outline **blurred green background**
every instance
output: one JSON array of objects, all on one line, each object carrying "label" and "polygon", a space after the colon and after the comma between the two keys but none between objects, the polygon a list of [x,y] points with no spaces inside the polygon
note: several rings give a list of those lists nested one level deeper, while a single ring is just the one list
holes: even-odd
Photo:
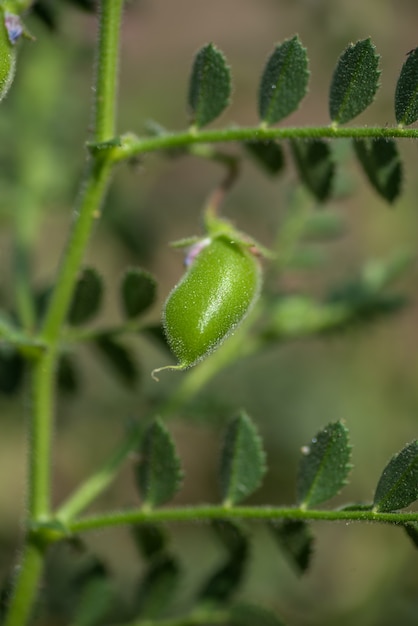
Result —
[{"label": "blurred green background", "polygon": [[[390,456],[418,434],[416,270],[414,266],[400,287],[411,298],[410,306],[395,316],[330,339],[298,341],[235,364],[216,377],[188,407],[170,418],[170,427],[179,446],[187,477],[175,504],[218,502],[217,463],[222,426],[238,409],[245,408],[257,424],[266,442],[269,470],[264,486],[251,501],[276,505],[293,503],[299,448],[330,420],[344,419],[352,435],[354,468],[351,483],[335,503],[371,499],[377,479]],[[127,4],[120,79],[119,130],[141,133],[150,118],[173,130],[187,126],[186,94],[188,77],[194,53],[210,40],[223,50],[233,70],[234,102],[216,125],[257,125],[257,89],[261,70],[275,43],[298,33],[310,57],[310,91],[299,111],[284,122],[290,125],[328,124],[328,86],[338,56],[348,43],[370,36],[381,56],[382,82],[376,101],[355,123],[394,125],[393,93],[406,53],[417,45],[418,5],[412,0],[353,2],[346,0],[176,0],[138,0]],[[84,144],[89,132],[92,68],[95,22],[92,16],[62,5],[57,31],[51,33],[35,19],[28,23],[37,39],[22,46],[15,83],[0,109],[1,243],[1,301],[6,308],[13,302],[12,247],[18,212],[33,246],[33,286],[39,290],[52,282],[71,221],[73,201],[86,156]],[[418,605],[417,553],[399,529],[367,524],[323,524],[314,524],[317,543],[311,570],[300,580],[264,530],[254,526],[253,563],[239,597],[270,605],[292,626],[416,624]],[[108,287],[105,308],[97,324],[118,323],[117,282],[126,265],[140,265],[153,273],[159,281],[159,300],[148,319],[158,322],[162,302],[183,271],[181,254],[168,247],[170,241],[197,233],[204,201],[223,175],[218,165],[189,157],[170,159],[153,155],[117,170],[102,221],[97,225],[86,260],[103,274]],[[55,500],[57,504],[112,451],[130,419],[140,419],[179,383],[179,375],[165,374],[157,385],[148,373],[170,357],[157,345],[137,336],[126,341],[142,365],[142,379],[136,390],[125,390],[90,352],[79,349],[81,389],[77,396],[59,395],[54,462]],[[320,293],[324,287],[354,275],[366,259],[383,257],[400,248],[416,249],[418,222],[415,142],[398,142],[404,163],[404,192],[394,207],[389,207],[369,188],[347,145],[333,146],[342,156],[334,199],[328,204],[343,216],[348,228],[345,237],[324,247],[330,261],[315,272],[293,271],[282,277],[282,290]],[[14,563],[25,484],[24,411],[30,400],[22,396],[0,398],[2,436],[0,442],[1,569],[5,576]],[[267,178],[249,160],[244,162],[242,175],[224,205],[224,214],[267,246],[274,247],[275,233],[285,217],[290,192],[298,183],[289,157],[286,172],[276,179]],[[207,528],[179,526],[173,529],[173,549],[185,562],[182,596],[187,597],[221,559],[221,550]],[[130,589],[140,569],[128,530],[109,530],[87,536],[89,544],[108,564],[118,589]],[[94,506],[97,511],[139,503],[129,464],[113,486]],[[58,613],[48,624],[61,624]]]}]

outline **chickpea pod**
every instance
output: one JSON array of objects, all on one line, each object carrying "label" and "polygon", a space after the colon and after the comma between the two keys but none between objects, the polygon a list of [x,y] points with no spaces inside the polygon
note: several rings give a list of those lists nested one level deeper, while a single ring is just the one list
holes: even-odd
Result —
[{"label": "chickpea pod", "polygon": [[249,243],[233,237],[231,233],[221,233],[201,240],[195,245],[189,255],[190,263],[185,275],[168,296],[163,311],[163,325],[169,346],[179,362],[177,366],[168,366],[154,370],[153,374],[164,369],[184,370],[193,366],[206,357],[224,341],[245,317],[258,297],[261,281],[261,269],[259,260],[250,247]]},{"label": "chickpea pod", "polygon": [[16,49],[10,39],[10,37],[6,23],[6,19],[8,16],[0,7],[0,101],[5,97],[10,87],[14,77],[16,57]]}]

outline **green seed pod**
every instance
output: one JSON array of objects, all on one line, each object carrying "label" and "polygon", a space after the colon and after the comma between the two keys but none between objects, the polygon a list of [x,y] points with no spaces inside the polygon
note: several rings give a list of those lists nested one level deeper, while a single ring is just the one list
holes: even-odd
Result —
[{"label": "green seed pod", "polygon": [[221,235],[211,239],[206,239],[196,245],[197,254],[192,252],[190,266],[182,279],[170,293],[164,307],[163,316],[163,323],[168,343],[180,363],[176,366],[167,366],[167,369],[176,369],[183,370],[191,367],[210,354],[237,326],[245,317],[257,298],[261,281],[261,272],[259,260],[244,243],[233,241],[228,235]]},{"label": "green seed pod", "polygon": [[4,11],[0,9],[0,101],[5,97],[13,81],[15,70],[16,50],[13,44],[11,43],[6,24]]}]

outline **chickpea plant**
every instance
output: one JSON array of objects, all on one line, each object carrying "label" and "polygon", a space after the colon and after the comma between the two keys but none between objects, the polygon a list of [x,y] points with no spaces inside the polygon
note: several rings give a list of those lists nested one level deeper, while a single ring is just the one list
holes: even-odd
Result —
[{"label": "chickpea plant", "polygon": [[[219,460],[220,504],[165,507],[182,486],[183,469],[169,429],[168,417],[191,400],[222,369],[269,346],[309,336],[330,334],[396,313],[406,302],[390,286],[408,267],[410,255],[396,254],[387,260],[366,265],[355,279],[318,299],[302,294],[285,295],[262,288],[262,272],[285,272],[308,236],[322,240],[339,235],[342,219],[329,211],[299,211],[296,200],[279,234],[277,249],[267,250],[220,215],[221,203],[237,178],[240,159],[252,158],[271,176],[284,169],[283,143],[287,141],[301,183],[319,206],[331,196],[336,165],[331,141],[343,137],[351,139],[354,155],[375,192],[391,204],[401,193],[402,165],[396,140],[418,137],[418,130],[409,128],[418,118],[418,48],[410,51],[401,70],[395,92],[395,126],[344,127],[372,103],[379,87],[379,58],[370,38],[349,45],[338,59],[329,89],[330,125],[318,127],[288,127],[276,125],[298,108],[307,91],[309,77],[307,53],[297,35],[275,46],[263,70],[258,93],[259,125],[252,127],[204,128],[229,106],[231,87],[230,69],[221,51],[211,43],[200,48],[192,67],[188,99],[192,122],[185,130],[173,133],[156,124],[144,134],[119,133],[116,127],[117,82],[120,34],[123,10],[129,11],[123,0],[71,1],[97,14],[98,27],[92,135],[87,143],[89,158],[76,203],[75,218],[53,287],[40,318],[37,314],[27,264],[16,278],[16,304],[1,313],[0,389],[4,393],[16,393],[25,381],[33,401],[26,402],[29,456],[24,531],[16,569],[4,594],[2,623],[6,626],[48,623],[47,602],[38,603],[45,562],[53,544],[67,544],[82,549],[85,532],[130,524],[145,570],[131,605],[111,592],[110,574],[93,555],[73,586],[65,623],[86,626],[110,624],[146,626],[180,626],[204,624],[279,626],[282,618],[268,609],[233,599],[251,562],[249,549],[253,519],[264,523],[297,570],[303,574],[310,565],[314,537],[309,523],[314,520],[353,520],[397,525],[418,547],[418,513],[404,510],[418,499],[418,440],[410,442],[387,462],[376,487],[373,501],[334,508],[321,508],[345,486],[352,465],[348,428],[340,421],[326,424],[301,450],[294,506],[256,506],[242,504],[261,484],[267,470],[264,449],[255,421],[241,408],[226,427]],[[128,267],[119,287],[124,319],[117,328],[84,328],[100,309],[104,284],[96,269],[82,266],[92,229],[104,202],[114,166],[153,152],[180,157],[187,154],[217,162],[225,169],[225,177],[204,208],[204,234],[175,244],[187,248],[185,275],[169,294],[157,329],[140,318],[156,300],[156,279],[140,267]],[[135,361],[117,335],[138,331],[155,333],[178,361],[153,371],[178,381],[171,396],[138,421],[107,462],[54,510],[51,504],[51,461],[57,385],[74,386],[75,366],[68,348],[85,340],[111,364],[122,383],[133,386],[137,375]],[[167,532],[171,522],[187,524],[195,520],[208,522],[225,551],[224,562],[207,577],[182,615],[172,607],[182,569],[170,546]],[[21,45],[43,45],[41,41],[25,44],[23,22],[37,17],[52,25],[57,6],[45,0],[0,0],[0,90],[2,99],[11,87]],[[92,515],[83,512],[110,485],[133,452],[138,452],[133,472],[142,504],[136,507]],[[229,141],[237,144],[241,154],[230,154],[224,147]],[[47,597],[55,582],[47,577],[42,595]]]}]

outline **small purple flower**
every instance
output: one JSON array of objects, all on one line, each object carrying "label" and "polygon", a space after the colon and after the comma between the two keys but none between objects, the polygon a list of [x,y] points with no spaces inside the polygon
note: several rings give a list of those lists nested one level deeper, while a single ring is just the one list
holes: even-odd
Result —
[{"label": "small purple flower", "polygon": [[10,43],[14,45],[22,35],[24,30],[23,25],[20,19],[17,15],[10,13],[6,11],[5,14],[5,25]]}]

